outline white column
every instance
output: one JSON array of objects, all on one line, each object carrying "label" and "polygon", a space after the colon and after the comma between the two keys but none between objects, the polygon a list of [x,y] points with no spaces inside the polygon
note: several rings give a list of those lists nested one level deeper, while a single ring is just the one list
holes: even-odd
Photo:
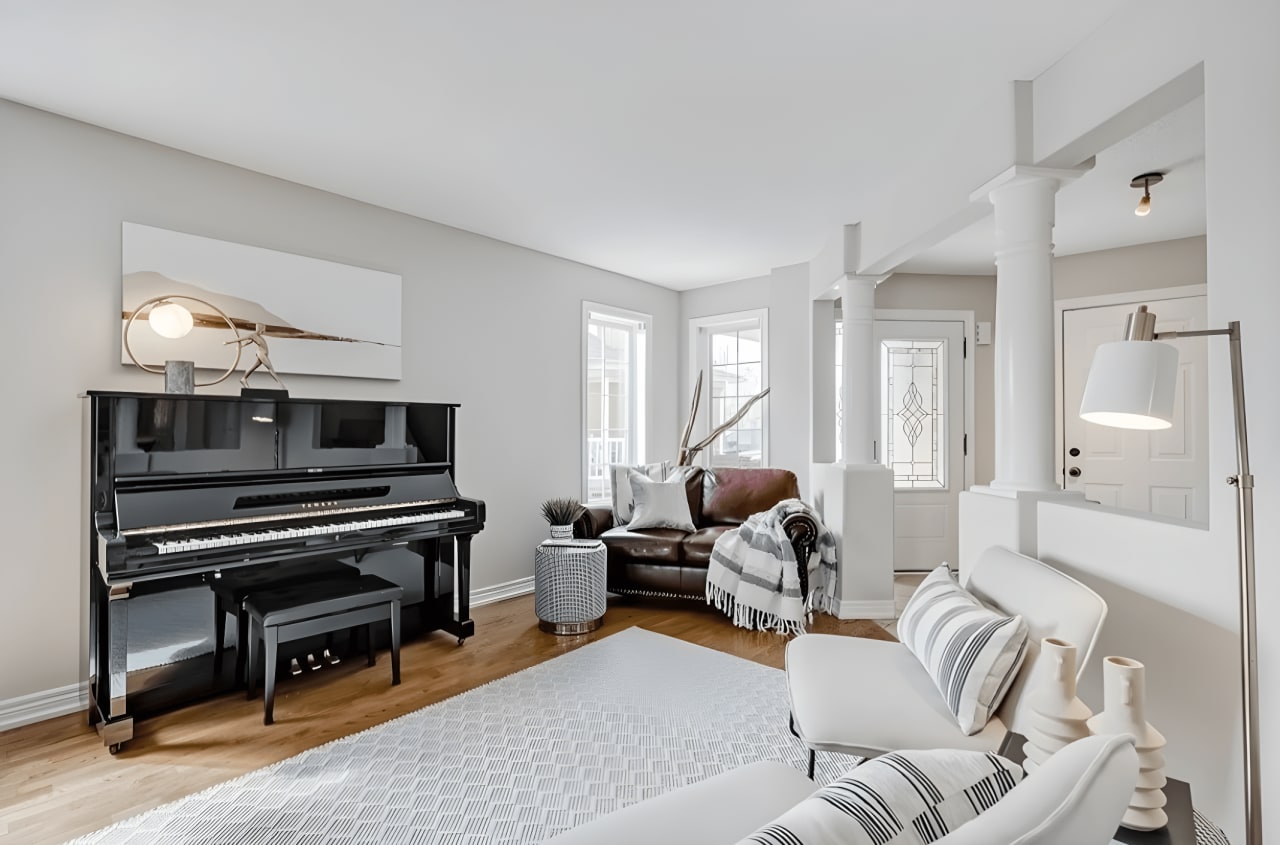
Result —
[{"label": "white column", "polygon": [[838,284],[842,302],[843,340],[842,374],[844,403],[843,414],[843,454],[845,465],[878,463],[876,443],[878,436],[877,414],[880,385],[877,370],[877,358],[874,337],[875,287],[885,276],[846,275]]},{"label": "white column", "polygon": [[1055,195],[1064,179],[1077,177],[1078,173],[1016,166],[980,190],[995,206],[997,290],[995,337],[995,476],[990,488],[1003,491],[1051,492],[1060,489],[1054,470],[1054,395],[1055,373],[1052,266]]}]

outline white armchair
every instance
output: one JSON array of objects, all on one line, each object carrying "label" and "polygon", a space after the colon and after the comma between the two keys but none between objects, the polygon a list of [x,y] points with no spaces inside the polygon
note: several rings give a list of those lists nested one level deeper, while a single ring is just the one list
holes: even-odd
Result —
[{"label": "white armchair", "polygon": [[[1111,841],[1138,778],[1138,760],[1131,736],[1090,736],[1061,750],[986,811],[937,841],[934,845],[1105,845]],[[798,770],[773,760],[745,766],[619,810],[547,841],[544,845],[652,845],[733,845],[811,795],[818,787]]]},{"label": "white armchair", "polygon": [[1037,669],[1040,639],[1053,636],[1077,644],[1080,650],[1078,677],[1084,670],[1107,612],[1105,601],[1085,585],[1038,560],[993,546],[982,553],[963,586],[983,602],[1004,614],[1021,614],[1029,627],[1025,661],[999,709],[982,730],[973,735],[965,735],[925,668],[901,643],[813,633],[793,639],[786,648],[786,667],[793,731],[809,751],[809,774],[813,775],[814,751],[831,751],[871,758],[893,750],[945,748],[996,751],[1010,729],[1026,734],[1030,713],[1022,692]]}]

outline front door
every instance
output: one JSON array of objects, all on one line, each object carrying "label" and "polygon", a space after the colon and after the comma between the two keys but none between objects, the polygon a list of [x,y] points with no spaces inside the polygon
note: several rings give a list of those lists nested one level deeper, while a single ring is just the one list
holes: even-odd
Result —
[{"label": "front door", "polygon": [[893,469],[895,479],[894,540],[894,571],[931,569],[945,561],[954,566],[958,563],[958,516],[959,494],[965,487],[965,325],[963,321],[876,320],[875,331],[881,377],[879,412],[881,433],[878,448],[881,462]]},{"label": "front door", "polygon": [[[1081,492],[1086,498],[1110,507],[1140,511],[1207,525],[1208,518],[1207,413],[1206,338],[1184,338],[1167,341],[1179,349],[1179,368],[1173,427],[1158,431],[1127,430],[1086,423],[1079,418],[1078,411],[1094,350],[1102,343],[1121,339],[1126,315],[1136,308],[1137,303],[1063,310],[1063,466],[1065,490]],[[1197,330],[1205,326],[1205,296],[1150,301],[1150,310],[1157,315],[1156,331]]]}]

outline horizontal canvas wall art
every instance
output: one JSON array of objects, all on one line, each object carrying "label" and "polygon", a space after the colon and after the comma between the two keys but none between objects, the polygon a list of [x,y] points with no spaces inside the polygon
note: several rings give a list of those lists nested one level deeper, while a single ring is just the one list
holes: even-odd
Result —
[{"label": "horizontal canvas wall art", "polygon": [[[157,296],[193,297],[216,306],[232,319],[242,336],[259,329],[269,345],[271,363],[279,373],[394,379],[401,378],[401,276],[390,273],[127,222],[122,229],[122,327],[142,303]],[[195,328],[183,338],[167,339],[149,330],[141,314],[129,333],[130,347],[141,362],[161,366],[165,360],[193,360],[198,368],[225,370],[235,358],[232,332],[222,317],[189,300],[176,299],[194,316]],[[131,363],[122,347],[122,363]]]}]

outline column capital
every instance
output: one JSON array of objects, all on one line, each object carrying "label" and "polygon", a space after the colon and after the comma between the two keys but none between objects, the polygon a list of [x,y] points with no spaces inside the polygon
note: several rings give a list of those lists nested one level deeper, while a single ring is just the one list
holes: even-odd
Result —
[{"label": "column capital", "polygon": [[1048,168],[1024,165],[1015,165],[1004,171],[974,191],[970,196],[970,202],[990,201],[992,194],[999,189],[1016,185],[1023,185],[1034,182],[1050,183],[1055,191],[1065,184],[1075,180],[1093,168],[1091,164],[1074,168]]}]

